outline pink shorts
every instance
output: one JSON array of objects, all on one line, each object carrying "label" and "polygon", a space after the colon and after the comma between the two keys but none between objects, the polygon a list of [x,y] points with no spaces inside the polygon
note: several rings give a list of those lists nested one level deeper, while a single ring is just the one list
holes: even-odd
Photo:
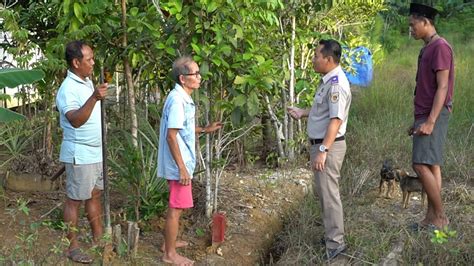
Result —
[{"label": "pink shorts", "polygon": [[184,209],[191,208],[195,205],[193,205],[192,190],[192,183],[189,185],[185,186],[180,184],[179,181],[173,180],[168,180],[169,190],[169,208],[180,209]]}]

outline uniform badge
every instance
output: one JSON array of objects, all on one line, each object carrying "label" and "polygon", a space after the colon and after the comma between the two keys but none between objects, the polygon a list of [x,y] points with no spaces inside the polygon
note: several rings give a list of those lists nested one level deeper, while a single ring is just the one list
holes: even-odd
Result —
[{"label": "uniform badge", "polygon": [[330,78],[331,84],[339,83],[338,82],[338,76],[334,76]]},{"label": "uniform badge", "polygon": [[337,103],[339,99],[339,92],[334,92],[336,93],[332,93],[330,99],[331,97],[331,102],[333,103]]}]

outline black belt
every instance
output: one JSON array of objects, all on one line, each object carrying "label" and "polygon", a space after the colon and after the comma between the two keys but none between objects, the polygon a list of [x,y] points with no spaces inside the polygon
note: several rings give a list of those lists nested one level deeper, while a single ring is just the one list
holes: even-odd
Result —
[{"label": "black belt", "polygon": [[[313,145],[321,144],[322,143],[324,139],[309,139],[310,144]],[[341,136],[339,137],[338,137],[334,140],[336,141],[340,141],[345,139],[345,136]]]}]

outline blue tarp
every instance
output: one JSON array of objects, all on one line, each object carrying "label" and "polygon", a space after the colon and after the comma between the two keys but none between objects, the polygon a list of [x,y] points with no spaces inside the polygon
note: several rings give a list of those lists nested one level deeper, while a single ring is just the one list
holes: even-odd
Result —
[{"label": "blue tarp", "polygon": [[345,71],[347,77],[350,83],[354,85],[365,87],[369,86],[372,80],[373,76],[373,69],[372,54],[368,48],[361,46],[354,48],[350,49],[349,53],[351,64],[351,71]]}]

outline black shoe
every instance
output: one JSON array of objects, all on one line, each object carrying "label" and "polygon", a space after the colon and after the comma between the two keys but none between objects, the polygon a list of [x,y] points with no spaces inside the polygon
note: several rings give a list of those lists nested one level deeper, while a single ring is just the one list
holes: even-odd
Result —
[{"label": "black shoe", "polygon": [[347,246],[344,244],[343,244],[338,247],[339,248],[333,249],[328,249],[326,250],[326,254],[324,254],[323,259],[323,260],[327,261],[331,260],[335,258],[340,254],[347,250]]}]

